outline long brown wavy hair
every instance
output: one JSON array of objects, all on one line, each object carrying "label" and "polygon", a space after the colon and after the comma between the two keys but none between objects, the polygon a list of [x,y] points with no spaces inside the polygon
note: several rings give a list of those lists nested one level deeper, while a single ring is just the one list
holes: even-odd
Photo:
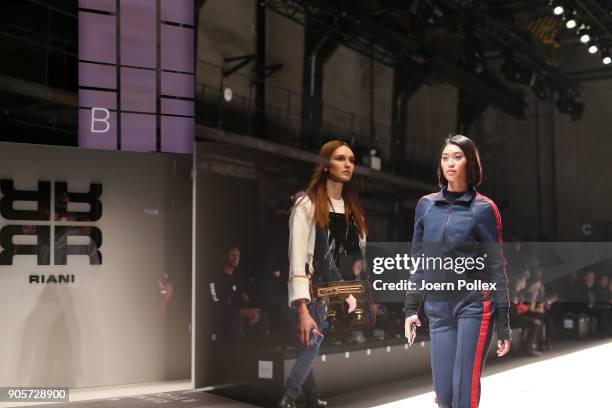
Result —
[{"label": "long brown wavy hair", "polygon": [[[306,195],[313,201],[315,207],[314,216],[314,222],[319,226],[323,228],[329,228],[329,208],[331,202],[327,193],[327,181],[328,173],[324,170],[328,166],[334,151],[341,146],[347,146],[350,150],[350,146],[345,142],[337,140],[333,140],[324,144],[319,153],[322,162],[316,166],[312,177],[306,191]],[[351,181],[343,184],[342,193],[342,197],[344,201],[345,216],[347,220],[347,226],[352,214],[359,231],[360,238],[364,238],[367,233],[367,229],[365,217],[363,209],[360,204],[357,192]],[[301,201],[298,198],[296,205]]]}]

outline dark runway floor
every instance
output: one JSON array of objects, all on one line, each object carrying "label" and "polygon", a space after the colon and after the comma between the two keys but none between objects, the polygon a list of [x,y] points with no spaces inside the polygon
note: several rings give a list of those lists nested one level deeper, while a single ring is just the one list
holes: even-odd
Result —
[{"label": "dark runway floor", "polygon": [[36,405],[36,407],[55,408],[145,408],[159,406],[166,408],[175,408],[179,407],[186,408],[232,408],[255,407],[253,405],[231,400],[204,392],[200,391],[175,391],[162,393],[139,395],[127,397],[119,397],[87,401],[72,402],[68,403],[54,404]]}]

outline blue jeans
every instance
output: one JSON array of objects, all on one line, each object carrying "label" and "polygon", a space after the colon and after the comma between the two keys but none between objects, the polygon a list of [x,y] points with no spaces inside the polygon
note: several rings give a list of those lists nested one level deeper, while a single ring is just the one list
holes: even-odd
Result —
[{"label": "blue jeans", "polygon": [[[298,356],[289,376],[287,383],[285,394],[291,398],[296,399],[304,386],[307,397],[313,398],[317,397],[317,390],[312,367],[319,354],[319,346],[311,346],[309,350],[298,340]],[[308,310],[315,321],[320,331],[324,332],[325,312],[325,307],[319,304],[313,305],[312,303],[308,305]],[[290,322],[294,331],[296,330],[298,317],[296,308],[290,308]]]}]

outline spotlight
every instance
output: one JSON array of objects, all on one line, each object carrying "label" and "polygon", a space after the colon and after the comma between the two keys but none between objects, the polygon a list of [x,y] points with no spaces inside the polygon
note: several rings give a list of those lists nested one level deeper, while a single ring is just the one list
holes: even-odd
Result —
[{"label": "spotlight", "polygon": [[589,52],[589,53],[593,54],[597,53],[599,49],[598,48],[596,45],[591,45],[593,46],[590,46],[588,50]]},{"label": "spotlight", "polygon": [[575,19],[571,18],[572,19],[567,20],[566,24],[566,28],[568,29],[572,29],[576,27],[577,23]]},{"label": "spotlight", "polygon": [[586,34],[581,35],[580,40],[581,43],[585,44],[589,42],[590,41],[590,37],[589,34],[588,34],[584,33]]},{"label": "spotlight", "polygon": [[555,8],[554,6],[553,12],[555,15],[559,15],[563,14],[564,10],[565,9],[561,6],[556,6]]},{"label": "spotlight", "polygon": [[603,47],[602,46],[601,53],[602,58],[602,62],[604,65],[608,65],[612,63],[612,59],[610,51],[610,47],[607,45]]}]

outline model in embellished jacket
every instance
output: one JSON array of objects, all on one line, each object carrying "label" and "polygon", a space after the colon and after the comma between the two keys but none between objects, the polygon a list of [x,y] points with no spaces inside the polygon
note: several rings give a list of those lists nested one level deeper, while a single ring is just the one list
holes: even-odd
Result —
[{"label": "model in embellished jacket", "polygon": [[[509,352],[511,343],[508,317],[509,303],[505,260],[502,248],[502,227],[500,213],[492,200],[476,191],[483,178],[477,147],[469,138],[461,135],[447,137],[443,145],[438,171],[439,191],[422,197],[417,204],[413,237],[412,256],[433,256],[468,257],[484,259],[485,267],[461,272],[441,268],[428,270],[419,269],[409,279],[415,284],[407,291],[405,306],[405,334],[411,343],[414,339],[413,325],[421,326],[418,316],[419,305],[424,304],[424,311],[429,320],[431,343],[431,357],[434,389],[438,406],[446,408],[477,408],[480,400],[480,377],[495,326],[498,340],[497,356],[501,357]],[[480,289],[428,292],[420,290],[423,283],[459,281],[484,282],[493,286],[491,290]]]}]

